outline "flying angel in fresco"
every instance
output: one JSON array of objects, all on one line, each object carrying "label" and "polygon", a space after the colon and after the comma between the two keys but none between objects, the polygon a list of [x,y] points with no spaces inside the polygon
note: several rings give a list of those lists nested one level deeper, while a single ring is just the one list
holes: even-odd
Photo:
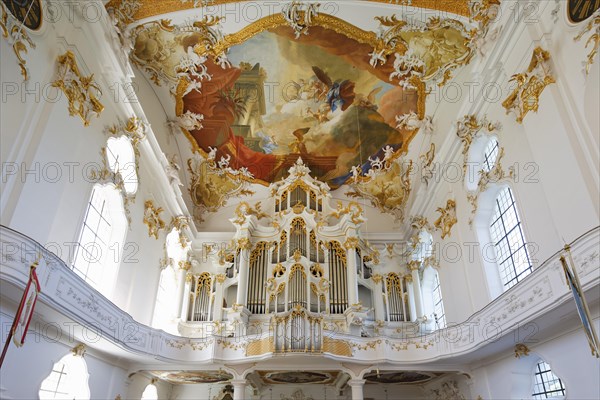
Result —
[{"label": "flying angel in fresco", "polygon": [[355,83],[349,80],[339,81],[341,80],[332,81],[328,74],[318,67],[312,65],[312,69],[316,76],[328,89],[328,90],[325,100],[330,107],[332,112],[336,111],[339,107],[344,112],[354,101],[355,95],[354,91]]}]

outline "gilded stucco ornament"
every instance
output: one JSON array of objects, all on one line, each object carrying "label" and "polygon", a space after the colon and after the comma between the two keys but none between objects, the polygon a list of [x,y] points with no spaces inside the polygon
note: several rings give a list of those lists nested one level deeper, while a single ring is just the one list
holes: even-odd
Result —
[{"label": "gilded stucco ornament", "polygon": [[136,178],[139,183],[139,162],[140,158],[139,143],[146,138],[148,128],[148,124],[135,116],[131,116],[126,122],[120,122],[110,127],[106,128],[106,132],[110,135],[115,137],[124,136],[128,138],[134,151],[135,159]]},{"label": "gilded stucco ornament", "polygon": [[521,123],[529,111],[537,112],[539,105],[539,99],[546,86],[556,81],[551,73],[550,60],[550,53],[540,47],[536,47],[533,52],[531,61],[526,71],[522,73],[514,74],[511,78],[509,82],[514,82],[516,86],[509,96],[503,101],[502,105],[506,110],[507,115],[512,112],[516,115],[516,122]]},{"label": "gilded stucco ornament", "polygon": [[160,217],[160,213],[164,212],[162,207],[156,208],[152,200],[147,200],[144,204],[144,213],[143,222],[148,228],[148,233],[149,237],[153,237],[158,240],[159,231],[165,229],[165,223]]},{"label": "gilded stucco ornament", "polygon": [[457,223],[456,210],[456,202],[452,199],[448,199],[445,208],[439,207],[438,206],[437,210],[440,214],[439,218],[433,223],[435,227],[442,232],[441,237],[443,239],[447,236],[451,236],[451,229],[453,225]]},{"label": "gilded stucco ornament", "polygon": [[307,35],[309,27],[312,25],[312,21],[315,16],[318,15],[319,3],[302,3],[298,1],[293,1],[290,3],[283,6],[282,13],[283,17],[292,29],[294,30],[296,39],[299,39],[301,35]]},{"label": "gilded stucco ornament", "polygon": [[266,217],[268,218],[270,216],[266,213],[262,212],[261,205],[260,201],[255,203],[254,207],[250,206],[247,202],[243,201],[238,204],[235,210],[236,217],[233,221],[234,224],[242,225],[247,219],[249,217],[253,215],[259,220]]},{"label": "gilded stucco ornament", "polygon": [[517,345],[516,343],[514,350],[515,358],[520,358],[526,356],[528,356],[530,352],[529,348],[524,344],[520,343],[518,343]]},{"label": "gilded stucco ornament", "polygon": [[252,244],[248,237],[244,237],[243,238],[239,238],[237,241],[237,248],[243,250],[249,250],[252,248]]},{"label": "gilded stucco ornament", "polygon": [[78,345],[71,349],[72,354],[75,356],[83,357],[85,355],[86,351],[86,346],[83,344],[78,344]]},{"label": "gilded stucco ornament", "polygon": [[416,228],[414,229],[420,230],[424,229],[428,231],[432,231],[434,229],[433,228],[427,219],[427,218],[421,215],[417,215],[412,217],[411,222],[411,227]]},{"label": "gilded stucco ornament", "polygon": [[405,114],[396,116],[395,119],[397,124],[396,128],[400,129],[411,130],[418,130],[422,133],[427,134],[432,134],[434,131],[433,117],[429,116],[425,116],[421,119],[418,114],[413,111],[409,113]]},{"label": "gilded stucco ornament", "polygon": [[479,176],[478,186],[474,192],[468,193],[467,198],[472,207],[471,215],[469,221],[469,226],[472,226],[478,206],[478,200],[481,193],[485,192],[488,188],[490,183],[506,182],[514,179],[514,166],[508,167],[508,171],[505,171],[501,163],[503,157],[505,152],[504,148],[500,148],[499,152],[494,165],[489,171],[481,170]]},{"label": "gilded stucco ornament", "polygon": [[584,67],[585,74],[588,75],[591,67],[597,54],[600,47],[600,9],[598,9],[591,18],[580,31],[574,39],[577,42],[582,39],[584,35],[591,33],[587,40],[585,44],[586,50],[591,43],[591,51],[590,51],[587,56],[586,62],[583,63]]},{"label": "gilded stucco ornament", "polygon": [[475,115],[465,115],[464,117],[456,122],[456,134],[461,141],[463,146],[462,155],[463,153],[463,172],[466,176],[467,171],[468,155],[469,151],[474,139],[483,135],[491,135],[497,133],[501,128],[501,124],[498,122],[492,122],[488,121],[486,116],[479,120]]},{"label": "gilded stucco ornament", "polygon": [[413,164],[412,159],[405,163],[402,158],[398,158],[389,163],[389,168],[386,168],[386,160],[384,157],[383,168],[371,168],[367,174],[367,177],[358,177],[349,185],[352,190],[345,193],[348,197],[361,197],[370,200],[371,204],[382,212],[391,214],[395,217],[395,221],[403,221],[405,208],[411,192],[411,187],[410,176],[413,170]]},{"label": "gilded stucco ornament", "polygon": [[194,219],[199,222],[203,221],[203,215],[207,212],[216,212],[219,208],[224,206],[229,198],[246,195],[251,195],[255,193],[248,189],[249,185],[248,179],[253,175],[243,167],[237,170],[232,169],[229,165],[230,157],[222,157],[217,163],[216,156],[216,149],[212,149],[209,153],[206,158],[197,153],[187,162],[188,168],[191,178],[191,182],[189,191],[194,207]]},{"label": "gilded stucco ornament", "polygon": [[94,116],[98,117],[104,108],[96,96],[102,95],[100,88],[94,80],[94,75],[84,76],[80,73],[75,56],[71,51],[67,51],[66,53],[58,57],[57,62],[58,71],[56,80],[52,81],[52,86],[60,89],[65,95],[69,104],[68,108],[70,116],[79,116],[82,120],[85,126],[89,126],[91,117]]},{"label": "gilded stucco ornament", "polygon": [[435,144],[432,142],[428,151],[420,156],[419,158],[421,162],[421,179],[427,186],[430,179],[433,178],[434,173],[433,170],[434,168],[433,161],[435,157]]},{"label": "gilded stucco ornament", "polygon": [[13,51],[17,59],[24,81],[28,81],[29,77],[29,72],[26,65],[26,61],[23,57],[22,53],[28,53],[28,48],[35,49],[35,43],[30,38],[24,26],[11,15],[6,9],[4,3],[0,3],[2,14],[0,18],[0,29],[4,38],[6,38],[9,45],[12,46]]},{"label": "gilded stucco ornament", "polygon": [[415,78],[424,82],[435,82],[440,86],[444,85],[451,77],[452,70],[468,63],[474,54],[472,40],[477,30],[470,30],[457,20],[432,17],[426,23],[407,22],[393,15],[389,17],[375,17],[380,24],[372,52],[369,53],[371,66],[376,67],[387,63],[393,54],[394,58],[394,71],[389,75],[390,80],[398,79],[401,86],[408,88],[416,87],[412,82]]},{"label": "gilded stucco ornament", "polygon": [[356,224],[360,224],[365,221],[362,217],[363,213],[362,207],[358,203],[354,202],[349,202],[345,208],[342,202],[338,200],[336,207],[336,209],[329,214],[328,217],[333,217],[339,219],[344,215],[349,215],[352,223]]},{"label": "gilded stucco ornament", "polygon": [[190,219],[187,216],[181,215],[172,218],[168,229],[171,230],[174,228],[178,231],[178,240],[180,245],[183,250],[189,245],[190,241],[186,233],[189,228]]}]

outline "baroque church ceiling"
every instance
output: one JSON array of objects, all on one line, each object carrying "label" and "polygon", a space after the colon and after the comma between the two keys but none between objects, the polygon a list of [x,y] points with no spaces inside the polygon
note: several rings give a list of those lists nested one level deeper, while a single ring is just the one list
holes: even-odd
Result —
[{"label": "baroque church ceiling", "polygon": [[[330,3],[202,1],[173,0],[157,2],[134,0],[112,0],[105,5],[119,29],[122,46],[131,48],[131,59],[148,80],[170,118],[170,128],[182,134],[192,156],[185,161],[189,181],[185,183],[198,222],[204,213],[218,211],[230,198],[253,194],[252,185],[268,185],[282,178],[300,156],[313,175],[334,189],[344,186],[346,196],[368,200],[380,210],[402,221],[412,188],[411,175],[414,163],[406,157],[411,140],[432,132],[432,121],[426,110],[427,93],[448,83],[459,69],[469,63],[485,39],[498,10],[499,0],[338,1]],[[435,155],[434,145],[426,155],[430,163]]]}]

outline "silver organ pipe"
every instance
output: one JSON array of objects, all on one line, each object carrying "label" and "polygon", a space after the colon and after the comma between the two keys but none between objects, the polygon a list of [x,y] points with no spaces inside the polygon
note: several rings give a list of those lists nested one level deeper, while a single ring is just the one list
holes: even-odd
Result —
[{"label": "silver organ pipe", "polygon": [[307,240],[306,226],[305,221],[301,218],[295,218],[292,222],[290,226],[290,251],[289,255],[293,256],[296,250],[299,250],[303,256],[307,256],[307,248],[306,244]]},{"label": "silver organ pipe", "polygon": [[191,321],[209,321],[209,316],[211,303],[212,281],[211,275],[206,271],[195,278],[195,282],[192,286],[191,301],[189,316]]},{"label": "silver organ pipe", "polygon": [[248,309],[255,314],[265,314],[265,300],[266,292],[265,283],[267,279],[269,243],[262,241],[257,243],[255,248],[250,255],[250,264],[248,292]]},{"label": "silver organ pipe", "polygon": [[328,249],[330,285],[330,314],[340,314],[344,312],[347,307],[347,287],[346,264],[346,260],[345,251],[338,241],[332,241],[327,244]]},{"label": "silver organ pipe", "polygon": [[406,321],[406,309],[403,280],[395,273],[389,273],[386,279],[387,312],[388,320],[393,322],[402,321]]},{"label": "silver organ pipe", "polygon": [[298,305],[302,307],[307,307],[307,277],[304,268],[301,264],[294,264],[291,269],[290,272],[288,288],[288,309],[294,308],[294,306]]}]

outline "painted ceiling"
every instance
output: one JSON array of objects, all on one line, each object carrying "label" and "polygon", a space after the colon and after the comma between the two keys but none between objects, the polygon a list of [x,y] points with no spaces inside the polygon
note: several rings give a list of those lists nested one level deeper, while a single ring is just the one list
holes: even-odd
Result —
[{"label": "painted ceiling", "polygon": [[[123,45],[131,47],[130,58],[151,82],[165,109],[172,117],[172,124],[183,133],[190,148],[198,156],[187,161],[190,180],[188,189],[195,207],[214,212],[226,204],[228,198],[251,193],[247,183],[269,184],[282,178],[300,156],[313,175],[333,188],[349,185],[348,196],[366,198],[381,210],[402,219],[412,183],[407,178],[413,165],[402,158],[415,136],[432,128],[425,109],[427,92],[433,87],[446,85],[457,69],[470,62],[497,12],[499,0],[436,0],[331,2],[322,6],[316,3],[282,2],[266,7],[267,2],[253,2],[259,11],[249,18],[246,2],[172,0],[157,2],[129,0],[112,0],[106,6],[118,27]],[[237,3],[243,18],[230,12]]]}]

